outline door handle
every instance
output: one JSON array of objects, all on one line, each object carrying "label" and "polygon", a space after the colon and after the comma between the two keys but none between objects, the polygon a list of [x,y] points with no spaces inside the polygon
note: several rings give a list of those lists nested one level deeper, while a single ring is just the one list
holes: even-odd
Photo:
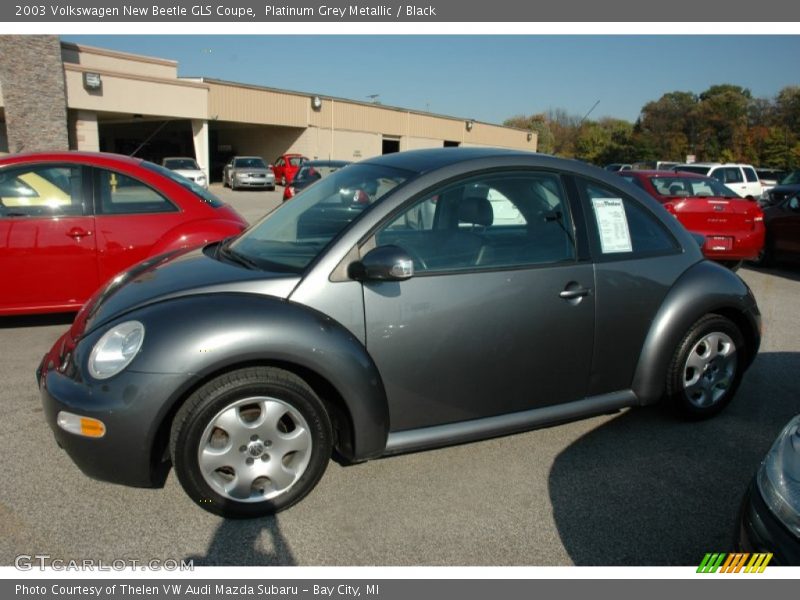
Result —
[{"label": "door handle", "polygon": [[562,299],[571,300],[587,296],[590,292],[590,289],[580,286],[574,287],[568,286],[568,289],[561,291],[559,295]]},{"label": "door handle", "polygon": [[91,236],[92,232],[91,231],[87,231],[79,227],[74,227],[68,231],[66,235],[74,239],[79,240],[83,237]]}]

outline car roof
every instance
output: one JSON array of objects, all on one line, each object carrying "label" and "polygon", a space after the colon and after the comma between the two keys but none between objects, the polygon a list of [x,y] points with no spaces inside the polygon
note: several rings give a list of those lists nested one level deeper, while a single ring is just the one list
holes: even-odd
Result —
[{"label": "car roof", "polygon": [[316,159],[314,160],[308,160],[303,163],[304,166],[338,166],[340,167],[352,164],[351,161],[337,160]]},{"label": "car roof", "polygon": [[0,157],[0,164],[26,163],[40,161],[55,162],[62,161],[67,162],[72,161],[87,162],[85,163],[99,162],[125,164],[132,166],[139,166],[145,159],[124,155],[111,153],[97,152],[73,151],[60,151],[58,152],[31,152],[12,154]]},{"label": "car roof", "polygon": [[674,177],[679,176],[688,178],[703,179],[712,179],[712,178],[695,173],[669,170],[633,170],[631,171],[622,172],[618,175],[622,176],[630,174],[637,174],[648,177]]},{"label": "car roof", "polygon": [[[419,173],[429,172],[444,167],[461,162],[486,158],[508,156],[546,156],[530,152],[509,149],[474,147],[465,148],[459,147],[448,147],[405,151],[364,159],[361,163],[378,164]],[[550,158],[554,160],[565,160]]]}]

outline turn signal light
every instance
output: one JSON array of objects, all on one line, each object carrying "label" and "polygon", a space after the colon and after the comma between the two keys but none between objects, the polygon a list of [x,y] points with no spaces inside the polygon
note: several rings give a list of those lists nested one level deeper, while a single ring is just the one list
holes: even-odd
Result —
[{"label": "turn signal light", "polygon": [[60,411],[57,416],[57,423],[60,428],[70,433],[87,437],[96,438],[102,438],[106,432],[106,428],[103,422],[93,418],[80,416],[64,411]]}]

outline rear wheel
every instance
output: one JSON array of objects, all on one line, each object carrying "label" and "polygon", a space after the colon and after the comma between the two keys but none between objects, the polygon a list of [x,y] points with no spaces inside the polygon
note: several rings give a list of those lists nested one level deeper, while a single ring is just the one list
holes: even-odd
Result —
[{"label": "rear wheel", "polygon": [[730,402],[740,383],[746,350],[743,335],[734,323],[721,315],[710,314],[703,317],[692,326],[675,351],[667,376],[667,395],[673,406],[682,416],[692,419],[703,419],[717,414]]},{"label": "rear wheel", "polygon": [[189,496],[205,510],[227,517],[254,517],[273,514],[298,502],[309,493],[322,477],[331,455],[332,435],[330,419],[321,401],[307,384],[293,373],[277,368],[253,367],[235,371],[216,378],[197,390],[180,409],[173,423],[170,446],[173,463],[178,479]]}]

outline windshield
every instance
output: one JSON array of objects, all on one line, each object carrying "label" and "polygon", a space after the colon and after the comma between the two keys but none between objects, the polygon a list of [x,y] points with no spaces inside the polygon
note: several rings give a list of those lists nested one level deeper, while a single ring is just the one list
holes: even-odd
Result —
[{"label": "windshield", "polygon": [[344,164],[318,163],[313,163],[305,162],[295,177],[293,183],[310,183],[327,177],[346,165]]},{"label": "windshield", "polygon": [[244,158],[238,158],[234,160],[233,167],[236,168],[253,168],[266,169],[266,165],[262,159],[257,157],[248,157]]},{"label": "windshield", "polygon": [[199,170],[199,167],[195,160],[190,158],[169,158],[163,160],[163,166],[168,169],[175,170]]},{"label": "windshield", "polygon": [[658,194],[665,196],[710,197],[731,197],[738,198],[737,194],[716,179],[710,178],[703,178],[683,177],[677,176],[675,177],[652,177],[651,181]]},{"label": "windshield", "polygon": [[789,185],[800,184],[800,169],[792,172],[780,181],[780,185]]},{"label": "windshield", "polygon": [[687,172],[700,174],[705,175],[709,173],[710,167],[706,166],[697,166],[685,165],[681,165],[673,168],[677,171]]},{"label": "windshield", "polygon": [[411,176],[409,172],[382,166],[359,164],[340,170],[316,184],[290,202],[283,204],[229,245],[228,250],[244,258],[248,262],[262,269],[301,273],[331,241],[368,208]]},{"label": "windshield", "polygon": [[197,196],[199,200],[215,208],[218,208],[225,205],[222,201],[206,189],[200,186],[194,182],[167,168],[145,161],[141,163],[143,167],[156,172],[166,177],[179,184]]}]

